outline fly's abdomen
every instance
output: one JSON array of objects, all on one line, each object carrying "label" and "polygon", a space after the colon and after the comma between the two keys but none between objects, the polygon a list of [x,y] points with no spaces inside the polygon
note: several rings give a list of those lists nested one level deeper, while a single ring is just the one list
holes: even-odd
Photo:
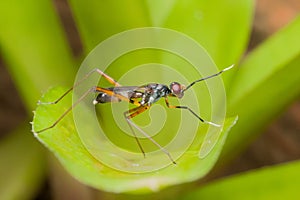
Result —
[{"label": "fly's abdomen", "polygon": [[99,93],[93,103],[95,104],[102,103],[110,103],[119,102],[122,101],[118,98],[113,96],[110,96],[105,93]]}]

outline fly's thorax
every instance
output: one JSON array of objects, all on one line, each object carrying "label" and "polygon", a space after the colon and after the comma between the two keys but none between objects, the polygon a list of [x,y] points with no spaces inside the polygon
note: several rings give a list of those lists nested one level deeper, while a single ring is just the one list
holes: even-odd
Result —
[{"label": "fly's thorax", "polygon": [[146,85],[146,89],[142,99],[140,103],[143,105],[147,104],[150,105],[156,102],[163,97],[166,97],[171,92],[167,86],[162,84],[153,83]]}]

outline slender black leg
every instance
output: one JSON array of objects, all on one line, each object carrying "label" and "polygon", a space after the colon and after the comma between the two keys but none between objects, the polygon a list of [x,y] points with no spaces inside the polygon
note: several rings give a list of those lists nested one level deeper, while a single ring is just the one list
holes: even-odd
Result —
[{"label": "slender black leg", "polygon": [[[56,100],[52,102],[38,102],[38,104],[56,104],[61,100],[69,93],[75,88],[80,85],[83,81],[90,77],[92,74],[97,73],[104,77],[106,80],[115,86],[120,86],[120,84],[112,78],[103,72],[99,69],[95,68],[97,69],[94,69],[84,76],[84,78],[83,78],[76,83]],[[60,116],[52,125],[46,128],[45,128],[35,132],[38,133],[39,133],[50,129],[56,126],[56,124],[60,122],[72,109],[86,97],[89,93],[94,92],[100,91],[101,88],[94,86],[85,92],[77,101]]]},{"label": "slender black leg", "polygon": [[[140,149],[144,156],[145,158],[146,154],[145,156],[145,151],[143,150],[142,145],[141,145],[139,140],[134,130],[128,120],[131,118],[130,113],[135,112],[140,109],[140,107],[136,107],[136,108],[131,109],[123,113],[127,123],[128,123],[129,126],[131,131],[132,132],[135,139]],[[141,110],[140,113],[142,112]]]},{"label": "slender black leg", "polygon": [[85,92],[82,96],[63,113],[51,126],[45,128],[38,131],[35,131],[35,133],[40,133],[44,131],[48,130],[55,127],[68,113],[82,101],[89,93],[94,92],[96,91],[96,87],[93,87],[91,88]]},{"label": "slender black leg", "polygon": [[176,106],[170,105],[168,100],[166,96],[165,98],[165,102],[168,108],[175,108],[188,110],[190,112],[202,122],[205,123],[212,125],[216,127],[220,127],[221,125],[213,123],[214,122],[207,121],[203,119],[193,111],[193,110],[186,106]]},{"label": "slender black leg", "polygon": [[[132,118],[143,112],[149,108],[149,106],[139,106],[141,107],[137,107],[125,112],[124,114],[125,118],[136,138],[137,139],[136,135],[133,130],[132,126],[136,128],[139,131],[148,139],[162,151],[167,155],[172,162],[173,164],[177,164],[168,151],[158,143],[150,136],[138,126],[130,119]],[[140,147],[142,152],[145,154],[141,147],[140,145]]]}]

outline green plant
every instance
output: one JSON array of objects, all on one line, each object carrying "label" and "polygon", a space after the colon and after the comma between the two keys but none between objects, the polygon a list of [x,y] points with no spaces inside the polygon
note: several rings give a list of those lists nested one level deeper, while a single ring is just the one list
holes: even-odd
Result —
[{"label": "green plant", "polygon": [[[185,33],[203,45],[219,67],[228,66],[233,63],[238,63],[238,69],[224,76],[228,97],[228,116],[239,115],[239,123],[230,131],[220,158],[222,162],[230,159],[243,149],[249,142],[259,134],[261,129],[300,94],[300,71],[298,66],[300,51],[299,39],[300,17],[270,38],[243,58],[249,39],[253,14],[253,1],[232,2],[231,0],[215,1],[198,1],[194,0],[184,1],[150,1],[110,2],[93,0],[86,2],[74,0],[69,1],[84,47],[84,53],[88,52],[100,42],[112,35],[132,28],[148,26],[158,26],[172,29]],[[29,112],[34,109],[41,92],[52,85],[60,85],[69,86],[76,71],[74,67],[76,62],[72,57],[57,16],[51,2],[31,1],[25,3],[1,3],[0,22],[1,29],[0,36],[1,51]],[[219,195],[218,191],[222,191],[222,196],[227,196],[233,199],[231,187],[243,191],[250,197],[251,185],[256,182],[256,185],[266,188],[265,193],[253,193],[253,197],[262,198],[272,197],[276,191],[276,198],[285,197],[289,194],[292,199],[297,193],[298,161],[284,166],[267,168],[260,172],[254,172],[234,178],[218,182],[214,182],[198,189],[194,185],[190,187],[200,191],[189,194],[191,198]],[[2,161],[2,156],[14,158],[19,155],[13,150],[21,139],[17,137],[12,140],[3,141],[5,148],[0,149]],[[6,194],[7,200],[15,195],[18,188],[34,187],[35,184],[25,184],[28,179],[19,179],[25,182],[21,185],[13,186],[0,194]],[[81,171],[76,164],[72,153],[65,152],[64,156],[69,157],[74,163],[68,163],[58,155],[60,159],[71,172]],[[75,134],[70,133],[70,148],[81,148]],[[44,162],[43,158],[31,152],[32,165],[36,166]],[[44,169],[36,167],[36,174],[30,173],[34,180],[42,180]],[[120,181],[120,191],[135,191],[134,184],[130,185]],[[57,95],[62,90],[56,89],[45,95],[46,99]],[[271,177],[274,173],[287,175],[281,179],[276,181]],[[6,169],[10,165],[9,161],[1,162],[1,168]],[[61,123],[71,126],[71,117]],[[120,180],[124,177],[116,172],[113,177]],[[90,184],[96,181],[89,178],[83,181]],[[57,110],[70,104],[70,100],[65,102]],[[25,140],[22,145],[32,145],[30,140]],[[28,137],[32,137],[27,130],[23,129],[24,134]],[[185,198],[186,193],[180,189],[181,197]],[[284,189],[278,188],[279,181],[284,185]],[[82,176],[93,172],[84,170]],[[178,175],[170,171],[169,177]],[[12,182],[20,177],[8,179]],[[59,116],[55,112],[50,117]],[[279,94],[281,98],[273,101]],[[220,151],[223,145],[215,149]],[[5,179],[1,184],[8,183]],[[84,163],[85,159],[77,161]],[[29,169],[33,166],[23,166]],[[215,160],[207,163],[214,164]],[[48,109],[41,112],[50,112]],[[53,143],[50,148],[55,148]],[[129,11],[123,8],[131,8]],[[28,172],[24,171],[20,176]],[[15,163],[16,168],[20,167]],[[261,183],[261,179],[266,181]]]}]

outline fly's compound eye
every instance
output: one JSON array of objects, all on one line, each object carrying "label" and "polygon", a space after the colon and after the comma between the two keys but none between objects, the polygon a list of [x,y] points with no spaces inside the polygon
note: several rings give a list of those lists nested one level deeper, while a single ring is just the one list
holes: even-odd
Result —
[{"label": "fly's compound eye", "polygon": [[181,98],[183,97],[183,92],[184,86],[183,86],[177,82],[174,82],[170,84],[170,88],[172,92],[172,95],[173,93],[176,97]]}]

